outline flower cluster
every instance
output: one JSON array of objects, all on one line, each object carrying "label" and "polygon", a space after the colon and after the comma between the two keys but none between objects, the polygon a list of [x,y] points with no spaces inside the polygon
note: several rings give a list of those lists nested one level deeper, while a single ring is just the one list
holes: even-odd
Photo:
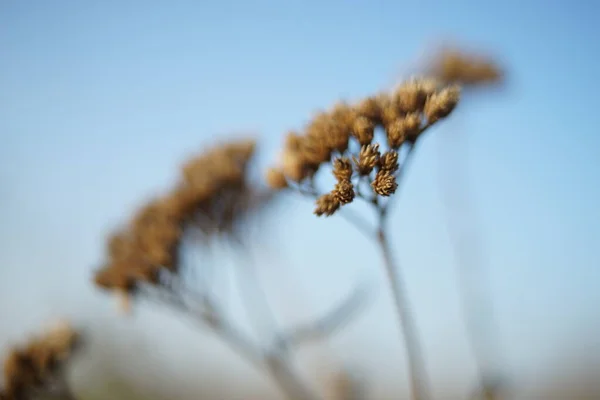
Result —
[{"label": "flower cluster", "polygon": [[62,323],[57,325],[38,337],[34,338],[24,345],[13,348],[6,357],[3,364],[4,380],[4,390],[0,392],[0,399],[17,400],[30,398],[32,391],[42,391],[49,386],[65,364],[69,359],[79,340],[79,335],[68,323]]},{"label": "flower cluster", "polygon": [[495,61],[483,55],[467,52],[457,49],[445,49],[437,54],[432,60],[429,73],[444,82],[451,83],[457,83],[464,87],[470,87],[479,86],[492,83],[497,83],[503,81],[504,76],[503,72]]},{"label": "flower cluster", "polygon": [[[365,99],[353,105],[342,103],[336,105],[331,111],[318,114],[308,125],[303,133],[292,132],[287,135],[279,166],[268,171],[267,180],[272,188],[281,189],[295,185],[309,185],[322,164],[331,164],[337,182],[332,191],[319,197],[316,202],[315,214],[330,216],[344,204],[352,202],[356,195],[356,185],[362,181],[369,181],[374,195],[386,197],[392,195],[397,189],[396,175],[399,169],[399,150],[405,144],[412,145],[427,128],[449,115],[458,103],[461,89],[455,85],[441,85],[438,81],[427,79],[413,79],[401,85],[391,93],[382,93]],[[385,133],[385,143],[377,142],[375,132],[380,126]],[[388,151],[382,151],[384,144]]]},{"label": "flower cluster", "polygon": [[184,164],[182,168],[182,178],[178,185],[164,196],[153,200],[140,209],[125,228],[110,237],[107,245],[108,263],[95,274],[95,283],[102,288],[113,289],[129,295],[134,292],[138,283],[160,284],[160,276],[163,271],[178,272],[178,251],[186,227],[193,226],[207,235],[232,233],[237,223],[268,198],[253,190],[247,179],[249,164],[255,151],[255,141],[240,140],[222,144],[207,151]]}]

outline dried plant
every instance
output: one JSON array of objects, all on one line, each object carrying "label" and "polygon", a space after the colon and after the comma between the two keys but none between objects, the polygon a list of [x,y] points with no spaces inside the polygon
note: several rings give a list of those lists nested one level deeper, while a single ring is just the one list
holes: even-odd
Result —
[{"label": "dried plant", "polygon": [[[392,204],[392,197],[396,194],[418,141],[430,127],[448,117],[457,106],[464,86],[469,88],[500,80],[504,76],[496,64],[486,59],[455,50],[445,52],[436,57],[425,78],[414,78],[403,83],[391,92],[380,93],[353,104],[341,102],[328,111],[319,113],[310,121],[302,132],[291,132],[287,134],[278,166],[267,170],[266,179],[273,189],[291,190],[316,198],[316,216],[330,216],[340,212],[362,232],[377,242],[384,261],[386,275],[390,283],[408,357],[412,397],[417,400],[424,400],[430,397],[417,331],[406,295],[399,267],[391,252],[387,222]],[[363,200],[375,210],[377,217],[377,227],[371,227],[364,219],[352,214],[343,213],[343,208],[357,199]],[[316,175],[326,167],[330,167],[336,182],[332,190],[324,193],[317,188]]]},{"label": "dried plant", "polygon": [[[173,308],[195,318],[226,342],[245,359],[269,374],[290,399],[315,399],[319,397],[302,380],[295,371],[290,358],[292,351],[318,337],[329,335],[353,313],[357,292],[321,319],[282,331],[274,332],[267,344],[257,344],[244,334],[227,315],[217,299],[208,292],[196,290],[184,280],[180,258],[180,251],[184,236],[190,232],[201,233],[202,243],[206,244],[217,237],[235,245],[234,250],[244,250],[247,239],[242,228],[248,219],[269,205],[277,192],[260,189],[249,177],[249,168],[255,149],[255,142],[250,140],[238,140],[225,143],[210,149],[183,165],[181,182],[169,193],[152,201],[140,209],[127,226],[110,237],[107,245],[108,263],[95,274],[95,285],[119,294],[121,301],[128,309],[132,299],[142,296]],[[266,301],[258,305],[253,299],[244,298],[245,306],[254,305],[248,310],[251,318],[271,313]],[[247,258],[245,267],[251,268],[251,260]],[[252,278],[252,270],[245,278]],[[256,290],[260,292],[257,280]]]},{"label": "dried plant", "polygon": [[4,375],[4,389],[0,391],[0,399],[9,400],[29,400],[47,394],[58,394],[65,398],[74,398],[65,377],[65,369],[75,350],[80,343],[80,334],[74,330],[70,324],[64,321],[60,321],[26,343],[12,348],[4,359],[3,369]]},{"label": "dried plant", "polygon": [[480,87],[504,82],[504,72],[500,67],[497,61],[486,55],[464,50],[459,47],[447,47],[437,52],[432,58],[429,65],[428,73],[433,76],[444,82],[451,83],[456,83],[466,88]]},{"label": "dried plant", "polygon": [[[447,117],[457,105],[460,97],[460,87],[456,85],[445,85],[436,80],[415,78],[404,83],[390,93],[381,93],[354,104],[340,103],[328,112],[319,113],[308,125],[302,134],[293,132],[287,135],[280,164],[268,172],[267,179],[274,189],[288,188],[316,198],[316,206],[314,213],[318,216],[331,216],[356,199],[363,200],[376,211],[378,218],[377,228],[371,228],[365,221],[354,216],[351,220],[360,230],[378,243],[394,297],[394,301],[408,354],[412,392],[415,399],[425,399],[429,397],[418,336],[400,275],[398,266],[391,253],[387,222],[393,199],[417,142],[427,129]],[[330,166],[336,182],[333,189],[326,193],[319,192],[315,180],[316,174],[326,165]],[[377,128],[382,128],[384,135],[380,140],[376,135]]]}]

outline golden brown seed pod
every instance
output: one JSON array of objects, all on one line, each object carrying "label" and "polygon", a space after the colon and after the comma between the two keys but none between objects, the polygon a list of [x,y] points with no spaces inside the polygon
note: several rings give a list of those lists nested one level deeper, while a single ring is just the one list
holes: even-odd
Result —
[{"label": "golden brown seed pod", "polygon": [[427,100],[424,112],[429,124],[432,124],[448,116],[455,108],[460,98],[460,87],[456,85],[452,85],[447,87],[432,95]]},{"label": "golden brown seed pod", "polygon": [[352,168],[352,164],[350,160],[346,157],[341,157],[335,159],[333,163],[333,174],[337,181],[341,181],[350,180],[353,172]]},{"label": "golden brown seed pod", "polygon": [[355,118],[358,118],[360,116],[364,117],[372,121],[380,121],[381,117],[381,106],[382,102],[379,96],[373,96],[365,99],[361,101],[357,104],[355,108],[356,114]]},{"label": "golden brown seed pod", "polygon": [[379,161],[380,171],[384,172],[393,173],[397,171],[399,167],[398,160],[398,154],[395,150],[391,150],[386,152],[380,157]]},{"label": "golden brown seed pod", "polygon": [[332,193],[334,197],[338,200],[340,204],[347,204],[352,202],[355,198],[355,194],[354,187],[350,180],[341,180],[336,184],[334,189]]},{"label": "golden brown seed pod", "polygon": [[356,168],[357,172],[361,175],[369,175],[373,169],[378,164],[380,155],[379,150],[379,144],[368,144],[361,147],[358,158],[354,157],[354,161]]},{"label": "golden brown seed pod", "polygon": [[307,177],[306,170],[306,164],[299,152],[286,151],[282,154],[281,159],[282,171],[286,178],[292,181],[296,182],[300,182]]},{"label": "golden brown seed pod", "polygon": [[362,116],[357,118],[354,122],[353,127],[353,134],[361,145],[365,145],[371,143],[374,137],[374,133],[375,125],[372,120],[371,120],[366,117]]},{"label": "golden brown seed pod", "polygon": [[377,172],[375,178],[371,184],[371,186],[376,194],[387,197],[392,195],[396,190],[398,186],[396,179],[394,175],[387,171],[382,170]]},{"label": "golden brown seed pod", "polygon": [[285,175],[281,169],[275,168],[269,168],[266,173],[266,179],[267,183],[271,188],[275,190],[279,190],[284,189],[288,187],[288,183],[286,179]]},{"label": "golden brown seed pod", "polygon": [[331,193],[327,193],[319,197],[316,201],[316,207],[313,213],[319,216],[331,216],[340,208],[341,204],[339,200],[335,195]]},{"label": "golden brown seed pod", "polygon": [[400,110],[405,113],[422,112],[424,108],[427,98],[431,93],[432,87],[428,82],[421,79],[414,79],[404,83],[398,87],[393,96],[394,102]]},{"label": "golden brown seed pod", "polygon": [[438,54],[433,61],[430,69],[432,74],[447,83],[456,83],[465,86],[474,86],[498,82],[503,79],[503,72],[496,62],[488,56],[480,54],[469,53],[459,49],[447,49]]}]

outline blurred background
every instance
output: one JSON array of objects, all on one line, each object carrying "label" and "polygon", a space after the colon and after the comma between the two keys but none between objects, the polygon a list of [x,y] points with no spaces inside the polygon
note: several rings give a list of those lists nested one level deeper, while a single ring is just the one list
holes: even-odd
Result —
[{"label": "blurred background", "polygon": [[[216,338],[166,310],[141,302],[130,317],[119,316],[113,298],[93,287],[92,275],[104,260],[104,238],[148,198],[171,187],[182,162],[217,141],[246,133],[260,138],[257,174],[274,162],[286,131],[301,128],[315,112],[341,99],[354,100],[388,88],[412,74],[428,52],[445,43],[465,44],[494,56],[506,67],[508,84],[500,91],[470,95],[450,119],[431,131],[419,146],[393,215],[392,241],[403,269],[425,347],[427,366],[437,399],[464,395],[474,383],[475,365],[466,338],[457,289],[455,234],[463,235],[463,249],[473,248],[472,261],[482,268],[480,289],[493,300],[494,339],[498,346],[497,362],[520,398],[569,399],[569,390],[587,388],[600,374],[600,213],[599,114],[596,110],[600,56],[595,25],[600,6],[591,2],[528,1],[524,2],[289,1],[160,2],[156,1],[2,1],[0,5],[0,347],[3,353],[54,317],[67,317],[87,331],[88,345],[72,367],[73,388],[83,398],[209,398],[222,399],[277,398],[271,383],[239,359]],[[338,336],[301,354],[305,375],[317,383],[342,365],[360,371],[371,399],[393,398],[406,387],[406,368],[390,298],[376,249],[341,218],[318,219],[312,215],[313,203],[299,197],[287,196],[269,215],[254,246],[266,292],[285,324],[320,314],[358,283],[368,281],[372,292],[366,309]],[[217,253],[212,260],[224,287],[232,260]],[[231,310],[240,310],[240,298],[232,291]]]}]

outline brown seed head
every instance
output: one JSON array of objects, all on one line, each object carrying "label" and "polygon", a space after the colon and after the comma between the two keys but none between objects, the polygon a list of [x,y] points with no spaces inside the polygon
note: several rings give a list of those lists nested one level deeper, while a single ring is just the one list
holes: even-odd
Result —
[{"label": "brown seed head", "polygon": [[457,49],[447,49],[436,56],[430,69],[431,73],[448,83],[456,83],[465,86],[478,86],[486,84],[500,82],[504,76],[503,72],[496,62],[489,57],[484,55],[470,53]]},{"label": "brown seed head", "polygon": [[355,198],[355,194],[354,187],[350,180],[342,180],[336,183],[334,190],[332,192],[333,196],[338,200],[340,204],[347,204],[352,202]]},{"label": "brown seed head", "polygon": [[455,108],[460,98],[460,86],[453,85],[445,88],[435,93],[428,98],[426,103],[424,113],[430,125],[448,116]]},{"label": "brown seed head", "polygon": [[353,129],[353,134],[361,145],[370,144],[374,137],[375,124],[369,118],[362,116],[357,118],[354,122]]},{"label": "brown seed head", "polygon": [[268,168],[266,175],[266,179],[267,183],[272,189],[279,190],[287,188],[288,184],[285,175],[281,169],[275,168]]},{"label": "brown seed head", "polygon": [[335,158],[333,164],[333,174],[338,182],[350,180],[353,171],[352,168],[352,164],[350,160],[346,157]]},{"label": "brown seed head", "polygon": [[335,195],[331,193],[327,193],[319,197],[316,202],[316,207],[313,213],[319,216],[331,216],[340,208],[341,204],[339,200]]},{"label": "brown seed head", "polygon": [[379,195],[387,197],[393,194],[396,190],[398,186],[395,176],[389,172],[384,170],[377,171],[377,173],[371,185],[375,193]]},{"label": "brown seed head", "polygon": [[392,174],[397,171],[399,167],[398,160],[398,154],[395,150],[391,150],[384,153],[381,157],[379,161],[380,171],[385,172]]},{"label": "brown seed head", "polygon": [[408,81],[399,86],[394,94],[394,103],[397,105],[398,109],[404,113],[422,112],[424,108],[427,98],[432,92],[432,85],[430,81],[419,79],[414,79],[409,81]]},{"label": "brown seed head", "polygon": [[359,154],[358,158],[354,157],[354,162],[356,166],[357,172],[361,175],[369,175],[373,169],[378,164],[380,155],[379,150],[379,144],[368,144],[362,146]]}]

